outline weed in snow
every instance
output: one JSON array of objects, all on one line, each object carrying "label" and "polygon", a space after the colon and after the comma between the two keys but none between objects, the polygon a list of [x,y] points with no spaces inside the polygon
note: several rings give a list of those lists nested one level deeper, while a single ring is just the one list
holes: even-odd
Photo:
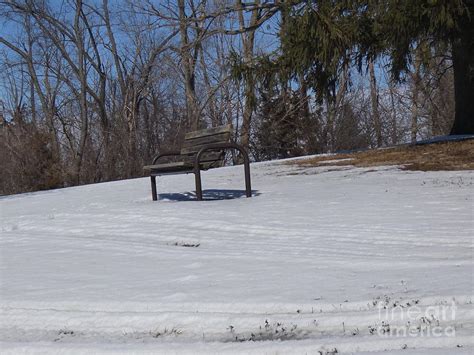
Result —
[{"label": "weed in snow", "polygon": [[192,248],[196,248],[200,246],[200,243],[186,242],[182,241],[178,241],[171,244],[174,246],[188,247]]},{"label": "weed in snow", "polygon": [[66,329],[60,329],[58,332],[58,337],[54,339],[54,343],[55,342],[62,340],[65,336],[74,336],[77,334],[74,331]]},{"label": "weed in snow", "polygon": [[300,339],[304,338],[305,334],[297,330],[298,325],[294,324],[286,325],[280,322],[271,323],[267,320],[265,320],[264,324],[259,327],[258,331],[247,333],[238,333],[235,328],[235,327],[231,325],[227,328],[234,337],[228,341],[238,342],[255,341],[282,340],[289,340]]},{"label": "weed in snow", "polygon": [[164,336],[177,336],[183,333],[182,332],[180,329],[174,328],[169,329],[165,328],[164,330],[160,331],[154,330],[156,331],[150,331],[149,335],[150,334],[153,338],[158,338]]}]

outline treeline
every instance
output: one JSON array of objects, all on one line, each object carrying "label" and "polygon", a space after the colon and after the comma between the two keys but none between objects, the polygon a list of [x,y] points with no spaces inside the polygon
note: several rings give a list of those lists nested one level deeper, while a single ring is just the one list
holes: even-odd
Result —
[{"label": "treeline", "polygon": [[383,54],[362,60],[340,60],[323,93],[319,92],[307,70],[285,76],[273,60],[286,55],[281,44],[286,18],[299,9],[299,1],[182,0],[170,1],[137,1],[77,0],[53,1],[13,0],[0,2],[1,35],[0,40],[0,180],[0,195],[142,176],[142,168],[159,151],[178,148],[185,132],[198,128],[233,123],[234,139],[248,148],[255,161],[360,148],[385,146],[449,133],[453,123],[455,108],[451,46],[433,43],[428,36],[409,45],[412,59],[398,81],[389,71],[390,57]]}]

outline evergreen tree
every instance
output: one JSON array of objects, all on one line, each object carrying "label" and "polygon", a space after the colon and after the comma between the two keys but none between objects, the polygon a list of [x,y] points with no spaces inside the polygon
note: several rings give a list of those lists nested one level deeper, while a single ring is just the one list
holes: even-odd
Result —
[{"label": "evergreen tree", "polygon": [[321,97],[326,94],[337,83],[338,73],[345,64],[352,62],[357,63],[360,71],[365,60],[386,54],[391,60],[391,67],[394,78],[400,79],[402,73],[410,68],[413,45],[422,40],[427,40],[433,43],[445,43],[451,47],[454,76],[456,114],[451,134],[474,134],[474,0],[314,0],[301,2],[295,6],[295,1],[286,1],[285,18],[280,34],[282,46],[282,55],[278,60],[278,65],[284,70],[292,73],[295,77],[304,73],[307,81]]},{"label": "evergreen tree", "polygon": [[297,93],[291,91],[284,88],[280,88],[276,87],[271,89],[261,89],[260,92],[261,103],[258,108],[256,120],[258,125],[256,131],[256,156],[261,160],[281,159],[291,157],[303,155],[302,147],[306,144],[300,141],[304,135],[302,131],[304,130],[302,109],[301,100]]}]

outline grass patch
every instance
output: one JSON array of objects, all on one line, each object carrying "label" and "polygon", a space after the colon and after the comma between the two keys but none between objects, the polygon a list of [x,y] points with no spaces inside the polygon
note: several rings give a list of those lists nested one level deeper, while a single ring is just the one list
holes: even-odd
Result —
[{"label": "grass patch", "polygon": [[373,167],[389,165],[396,165],[405,170],[426,171],[443,171],[466,170],[474,170],[474,140],[468,140],[457,142],[446,142],[422,145],[407,145],[394,147],[369,150],[360,152],[337,154],[327,156],[317,157],[288,162],[288,164],[306,167],[333,166],[343,166],[352,165],[358,167]]}]

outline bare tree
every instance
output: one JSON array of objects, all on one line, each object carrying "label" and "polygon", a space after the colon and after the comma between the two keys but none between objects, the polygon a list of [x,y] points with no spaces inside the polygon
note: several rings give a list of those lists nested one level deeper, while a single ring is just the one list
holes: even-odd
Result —
[{"label": "bare tree", "polygon": [[377,147],[382,147],[382,125],[379,112],[379,101],[378,96],[376,79],[374,67],[374,63],[371,58],[368,63],[370,82],[370,87],[372,110],[373,122],[375,131]]},{"label": "bare tree", "polygon": [[[236,6],[238,15],[240,35],[242,44],[242,50],[244,63],[248,65],[252,62],[254,56],[255,36],[255,28],[261,19],[261,8],[259,8],[260,0],[255,1],[256,6],[252,9],[248,24],[246,24],[244,14],[244,7],[241,0],[236,0]],[[243,112],[243,118],[241,132],[241,140],[240,142],[243,146],[248,148],[249,144],[250,128],[252,115],[255,105],[255,82],[251,73],[246,73],[244,92],[245,100]]]}]

